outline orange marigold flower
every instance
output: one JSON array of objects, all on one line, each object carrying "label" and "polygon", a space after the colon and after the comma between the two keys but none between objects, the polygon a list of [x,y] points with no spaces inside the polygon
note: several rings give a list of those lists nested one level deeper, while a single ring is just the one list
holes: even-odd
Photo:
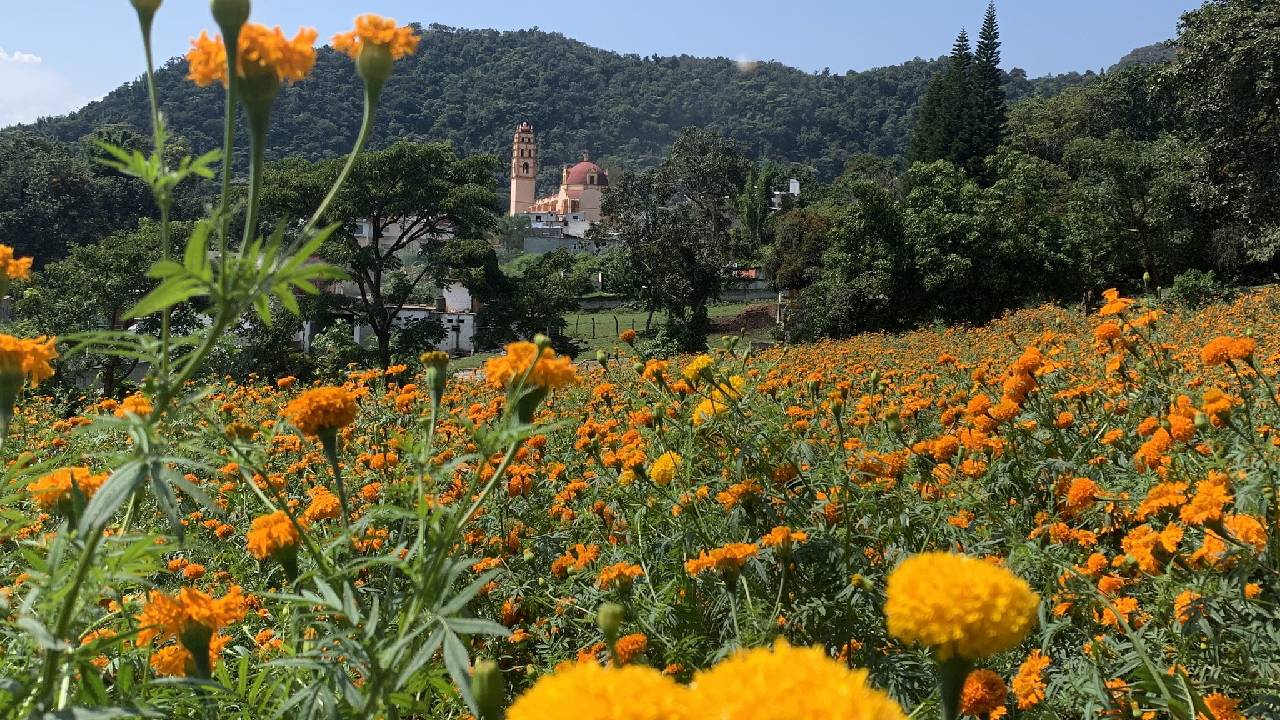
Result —
[{"label": "orange marigold flower", "polygon": [[621,332],[619,338],[621,341],[629,344],[634,342],[637,337],[637,332],[633,329],[628,329]]},{"label": "orange marigold flower", "polygon": [[702,550],[698,558],[687,560],[685,566],[686,572],[691,576],[696,577],[709,570],[715,569],[727,578],[734,578],[747,561],[758,555],[758,546],[752,543],[732,543],[709,551]]},{"label": "orange marigold flower", "polygon": [[1260,552],[1266,547],[1268,538],[1265,526],[1254,516],[1242,514],[1227,515],[1223,520],[1223,524],[1233,537],[1242,544],[1248,545]]},{"label": "orange marigold flower", "polygon": [[1136,516],[1138,520],[1143,520],[1166,509],[1178,508],[1188,501],[1186,493],[1190,483],[1184,482],[1163,482],[1152,486],[1147,495],[1137,509]]},{"label": "orange marigold flower", "polygon": [[580,379],[571,360],[562,356],[558,357],[553,350],[539,351],[538,346],[531,342],[517,342],[506,345],[506,354],[489,360],[485,363],[484,372],[489,383],[496,388],[504,388],[523,377],[537,358],[536,363],[528,374],[527,384],[536,388],[553,389],[572,384],[576,384]]},{"label": "orange marigold flower", "polygon": [[1257,343],[1253,338],[1245,337],[1230,337],[1222,336],[1209,341],[1201,350],[1200,357],[1203,364],[1207,366],[1221,365],[1237,361],[1247,361],[1253,356]]},{"label": "orange marigold flower", "polygon": [[56,339],[43,336],[35,339],[21,339],[5,334],[0,334],[0,378],[13,378],[14,391],[28,378],[32,387],[55,374],[50,362],[59,356],[55,348]]},{"label": "orange marigold flower", "polygon": [[185,643],[188,638],[199,633],[186,633],[190,629],[199,626],[209,632],[214,633],[223,628],[242,619],[246,611],[245,599],[239,586],[232,586],[223,598],[214,598],[205,592],[187,587],[182,588],[175,596],[159,591],[151,591],[148,601],[137,618],[141,630],[138,635],[138,643],[143,646],[157,639],[162,640],[173,638]]},{"label": "orange marigold flower", "polygon": [[0,275],[10,280],[29,280],[33,259],[29,257],[23,258],[15,258],[13,248],[7,245],[0,244]]},{"label": "orange marigold flower", "polygon": [[1045,699],[1046,684],[1044,680],[1044,671],[1050,666],[1051,658],[1037,649],[1032,651],[1020,666],[1012,682],[1012,687],[1017,698],[1019,708],[1024,710],[1035,706]]},{"label": "orange marigold flower", "polygon": [[[237,46],[237,75],[241,78],[273,75],[278,82],[297,82],[309,75],[314,66],[316,58],[314,44],[318,34],[313,28],[301,28],[292,39],[288,38],[279,27],[271,28],[255,23],[247,23],[241,28]],[[220,35],[210,36],[203,30],[200,36],[193,40],[187,58],[189,67],[188,78],[199,86],[207,86],[217,82],[228,85],[226,48]]]},{"label": "orange marigold flower", "polygon": [[117,417],[123,418],[130,414],[142,417],[149,415],[152,411],[152,405],[148,399],[141,393],[134,393],[123,400],[115,410],[113,414]]},{"label": "orange marigold flower", "polygon": [[1066,509],[1071,513],[1079,512],[1086,509],[1092,505],[1101,491],[1098,485],[1092,479],[1085,477],[1077,477],[1072,480],[1068,489],[1066,499]]},{"label": "orange marigold flower", "polygon": [[374,14],[365,14],[355,18],[355,28],[351,31],[333,36],[332,42],[335,49],[346,54],[353,59],[358,59],[365,43],[387,46],[394,61],[415,53],[421,39],[412,26],[397,26],[395,20]]},{"label": "orange marigold flower", "polygon": [[1095,340],[1101,343],[1110,343],[1122,337],[1122,330],[1115,322],[1104,322],[1094,329],[1093,333]]},{"label": "orange marigold flower", "polygon": [[1210,471],[1207,478],[1196,483],[1196,493],[1189,502],[1180,509],[1180,520],[1190,525],[1198,525],[1222,519],[1222,507],[1232,501],[1226,474],[1219,471]]},{"label": "orange marigold flower", "polygon": [[1103,298],[1106,302],[1097,314],[1100,316],[1108,316],[1117,315],[1122,313],[1134,304],[1134,300],[1121,297],[1117,289],[1109,289],[1103,292]]},{"label": "orange marigold flower", "polygon": [[1174,611],[1179,623],[1184,624],[1190,622],[1193,617],[1200,615],[1202,611],[1200,601],[1203,596],[1199,593],[1188,589],[1183,591],[1175,598],[1174,605]]},{"label": "orange marigold flower", "polygon": [[358,411],[358,406],[354,395],[343,387],[321,387],[307,390],[294,399],[281,412],[290,422],[307,436],[314,436],[321,432],[340,429],[352,423]]},{"label": "orange marigold flower", "polygon": [[298,529],[283,510],[278,510],[272,513],[254,519],[247,534],[247,549],[258,560],[264,560],[280,550],[295,547],[300,539]]},{"label": "orange marigold flower", "polygon": [[768,534],[761,538],[760,544],[765,547],[777,547],[785,552],[790,550],[793,545],[806,542],[808,538],[808,534],[802,531],[793,531],[787,526],[777,526],[771,530]]},{"label": "orange marigold flower", "polygon": [[614,649],[619,665],[627,665],[636,657],[643,654],[647,649],[647,637],[642,633],[632,633],[619,638],[615,644]]},{"label": "orange marigold flower", "polygon": [[52,471],[26,486],[35,503],[44,510],[50,510],[70,499],[73,487],[77,487],[86,499],[91,498],[109,477],[108,473],[93,474],[87,467],[67,467]]},{"label": "orange marigold flower", "polygon": [[1002,677],[989,669],[975,669],[968,674],[962,687],[961,700],[961,714],[981,718],[986,718],[999,709],[1003,709],[1007,700],[1007,688]]},{"label": "orange marigold flower", "polygon": [[598,577],[598,586],[602,589],[609,589],[616,586],[623,589],[630,587],[634,579],[644,575],[643,569],[638,565],[631,563],[621,562],[606,567],[601,570]]},{"label": "orange marigold flower", "polygon": [[312,500],[303,513],[302,520],[309,522],[338,518],[341,514],[340,499],[324,486],[317,486],[307,491]]},{"label": "orange marigold flower", "polygon": [[[1219,692],[1215,692],[1202,698],[1213,715],[1213,720],[1244,720],[1245,716],[1238,710],[1239,700],[1231,698]],[[1203,713],[1197,713],[1197,720],[1209,720]]]}]

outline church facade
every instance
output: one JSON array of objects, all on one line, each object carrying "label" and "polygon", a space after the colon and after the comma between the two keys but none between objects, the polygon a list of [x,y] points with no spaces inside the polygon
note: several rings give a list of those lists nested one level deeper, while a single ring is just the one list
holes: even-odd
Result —
[{"label": "church facade", "polygon": [[560,188],[556,194],[537,198],[536,193],[536,179],[538,168],[538,153],[536,135],[532,126],[527,122],[523,122],[517,127],[513,140],[511,167],[511,186],[509,214],[514,216],[529,213],[542,213],[565,217],[579,215],[589,223],[600,222],[603,193],[608,186],[608,173],[590,160],[587,153],[583,153],[582,161],[574,165],[563,167]]}]

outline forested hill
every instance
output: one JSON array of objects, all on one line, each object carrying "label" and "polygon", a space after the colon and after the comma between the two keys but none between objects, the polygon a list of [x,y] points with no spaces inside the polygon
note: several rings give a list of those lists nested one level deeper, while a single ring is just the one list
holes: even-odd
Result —
[{"label": "forested hill", "polygon": [[[419,54],[401,63],[383,95],[374,146],[399,138],[448,139],[464,152],[507,153],[515,124],[529,119],[539,131],[543,154],[543,179],[549,185],[558,180],[559,166],[587,150],[606,167],[636,167],[655,163],[683,126],[705,126],[739,141],[751,156],[810,164],[824,178],[837,174],[850,156],[864,152],[895,156],[905,152],[919,99],[939,64],[917,58],[896,66],[843,74],[809,73],[772,61],[746,67],[729,59],[624,55],[592,47],[559,34],[530,30],[508,32],[457,29],[434,25],[427,29]],[[274,158],[294,154],[315,158],[345,153],[353,141],[361,113],[361,88],[349,60],[325,49],[311,78],[285,91],[274,112],[270,153]],[[186,62],[175,58],[159,72],[159,87],[171,128],[200,151],[220,145],[222,101],[220,88],[198,88],[185,80]],[[70,116],[40,121],[36,128],[65,140],[74,140],[105,124],[125,123],[145,128],[147,103],[142,82],[128,83]],[[1088,81],[1094,74],[1070,74],[1031,80],[1016,69],[1005,78],[1011,102],[1030,95],[1052,95],[1067,86]]]}]

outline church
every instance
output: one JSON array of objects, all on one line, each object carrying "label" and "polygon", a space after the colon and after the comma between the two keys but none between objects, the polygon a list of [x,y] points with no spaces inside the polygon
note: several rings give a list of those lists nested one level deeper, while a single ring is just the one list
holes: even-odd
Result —
[{"label": "church", "polygon": [[608,173],[589,160],[587,153],[583,153],[582,161],[574,165],[563,167],[560,188],[556,194],[538,198],[536,194],[536,180],[538,169],[538,148],[534,128],[527,122],[522,122],[517,128],[513,139],[511,173],[510,215],[515,216],[531,213],[553,216],[567,221],[575,216],[588,223],[600,222],[603,192],[608,186]]}]

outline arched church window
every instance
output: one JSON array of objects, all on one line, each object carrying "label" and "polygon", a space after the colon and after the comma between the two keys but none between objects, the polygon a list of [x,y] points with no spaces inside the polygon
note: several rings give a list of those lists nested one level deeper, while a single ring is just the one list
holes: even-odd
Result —
[{"label": "arched church window", "polygon": [[529,163],[525,162],[522,167],[523,170],[522,170],[524,174],[528,174],[530,170],[529,169]]}]

